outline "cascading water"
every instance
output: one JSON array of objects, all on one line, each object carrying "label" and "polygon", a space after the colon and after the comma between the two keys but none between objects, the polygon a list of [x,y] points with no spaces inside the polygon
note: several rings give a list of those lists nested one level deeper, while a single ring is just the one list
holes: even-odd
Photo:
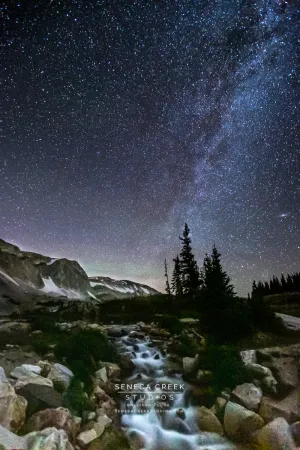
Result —
[{"label": "cascading water", "polygon": [[[122,416],[122,425],[128,429],[128,436],[137,438],[144,450],[231,450],[235,447],[224,438],[214,433],[201,432],[197,427],[196,414],[196,409],[188,404],[186,393],[186,384],[183,388],[184,383],[180,374],[170,377],[165,372],[166,355],[153,345],[151,340],[138,334],[138,337],[124,336],[120,341],[126,353],[130,352],[135,369],[132,376],[126,380],[125,386],[130,386],[130,392],[126,394],[126,390],[121,394],[122,400],[121,410],[124,412]],[[179,392],[173,392],[179,385]]]}]

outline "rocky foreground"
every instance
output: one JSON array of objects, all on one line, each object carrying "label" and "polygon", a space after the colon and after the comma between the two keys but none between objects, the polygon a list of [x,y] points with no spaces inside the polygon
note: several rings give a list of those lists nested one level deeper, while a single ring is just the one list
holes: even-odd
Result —
[{"label": "rocky foreground", "polygon": [[[148,336],[165,357],[164,370],[167,375],[182,374],[189,387],[189,392],[196,410],[195,420],[200,433],[211,433],[224,437],[230,446],[225,448],[267,450],[295,450],[300,444],[299,399],[299,370],[300,344],[281,348],[277,347],[242,352],[241,357],[245,364],[247,380],[230,391],[225,389],[210,408],[202,404],[203,394],[212,375],[205,367],[201,367],[201,354],[191,357],[182,357],[176,354],[177,340],[166,331],[141,323],[133,327],[103,326],[78,322],[60,325],[66,332],[75,327],[85,327],[102,330],[115,343],[121,355],[119,365],[102,361],[98,363],[99,368],[93,375],[93,389],[89,399],[92,408],[77,416],[64,406],[64,396],[73,378],[73,373],[68,367],[53,360],[53,354],[49,353],[46,359],[40,360],[39,355],[33,352],[24,352],[17,346],[7,345],[0,355],[0,428],[0,448],[8,450],[52,450],[65,449],[112,450],[145,449],[142,436],[129,434],[121,425],[120,417],[117,411],[119,400],[116,396],[115,384],[134,370],[133,357],[122,344],[122,338],[130,339],[133,346],[139,344]],[[184,434],[189,433],[184,412],[178,409],[174,427]],[[159,450],[174,450],[174,447],[164,445]],[[218,447],[198,446],[203,449]],[[183,447],[188,450],[193,447]]]}]

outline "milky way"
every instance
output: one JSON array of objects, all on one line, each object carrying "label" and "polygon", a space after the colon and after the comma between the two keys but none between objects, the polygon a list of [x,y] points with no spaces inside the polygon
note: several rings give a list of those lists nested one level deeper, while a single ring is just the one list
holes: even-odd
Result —
[{"label": "milky way", "polygon": [[179,249],[178,237],[186,220],[192,231],[193,246],[199,264],[214,242],[222,253],[225,266],[235,283],[238,292],[244,294],[250,290],[252,279],[264,279],[274,274],[300,269],[300,161],[297,143],[297,37],[298,32],[296,2],[265,0],[252,1],[82,0],[21,0],[1,3],[1,92],[0,237],[27,249],[54,256],[64,256],[79,260],[88,273],[114,276],[147,282],[155,287],[163,288],[163,262],[166,257],[170,262]]}]

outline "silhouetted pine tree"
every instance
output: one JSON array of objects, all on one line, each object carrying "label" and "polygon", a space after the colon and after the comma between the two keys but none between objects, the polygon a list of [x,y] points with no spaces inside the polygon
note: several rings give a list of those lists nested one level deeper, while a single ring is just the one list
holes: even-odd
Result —
[{"label": "silhouetted pine tree", "polygon": [[165,270],[166,286],[166,291],[168,295],[171,295],[171,291],[169,282],[168,271],[167,262],[165,258],[164,264]]},{"label": "silhouetted pine tree", "polygon": [[177,297],[181,297],[183,293],[181,275],[181,266],[179,257],[177,254],[177,258],[173,259],[174,263],[174,269],[171,282],[172,293]]},{"label": "silhouetted pine tree", "polygon": [[198,266],[192,251],[190,234],[190,230],[186,222],[185,225],[183,235],[180,239],[182,242],[182,250],[180,254],[181,278],[182,282],[183,294],[194,294],[199,290],[200,286],[200,275]]}]

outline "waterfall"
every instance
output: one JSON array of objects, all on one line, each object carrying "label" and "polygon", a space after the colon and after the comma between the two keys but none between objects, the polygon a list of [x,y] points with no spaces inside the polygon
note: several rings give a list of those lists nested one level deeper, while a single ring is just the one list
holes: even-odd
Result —
[{"label": "waterfall", "polygon": [[[231,450],[235,447],[223,437],[214,433],[202,432],[197,428],[196,409],[189,404],[186,393],[188,386],[182,379],[182,374],[177,374],[170,378],[165,372],[165,366],[168,356],[154,346],[151,340],[147,337],[142,338],[139,333],[139,337],[123,336],[119,341],[122,345],[126,353],[130,352],[132,361],[135,368],[132,375],[126,380],[125,389],[121,394],[122,426],[126,427],[128,436],[141,442],[140,448],[144,450]],[[178,392],[173,389],[178,386],[182,388]],[[169,390],[164,388],[169,384]]]}]

